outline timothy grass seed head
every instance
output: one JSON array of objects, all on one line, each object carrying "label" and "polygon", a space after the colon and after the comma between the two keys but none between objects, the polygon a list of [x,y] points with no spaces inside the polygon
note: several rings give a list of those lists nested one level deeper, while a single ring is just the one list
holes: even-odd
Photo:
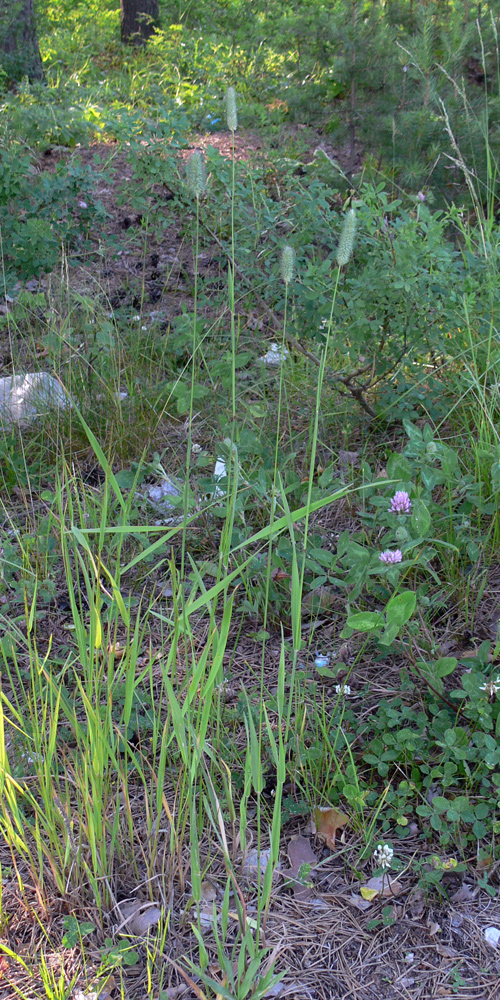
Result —
[{"label": "timothy grass seed head", "polygon": [[287,285],[293,280],[294,270],[295,256],[293,248],[287,244],[283,249],[281,255],[280,268],[281,276],[285,284]]},{"label": "timothy grass seed head", "polygon": [[194,151],[189,158],[187,162],[186,171],[187,182],[190,189],[197,199],[205,192],[206,186],[206,179],[205,166],[202,154],[198,151]]},{"label": "timothy grass seed head", "polygon": [[349,261],[352,254],[356,229],[356,213],[354,209],[350,209],[345,218],[337,250],[336,261],[339,267],[345,266]]},{"label": "timothy grass seed head", "polygon": [[238,125],[236,94],[234,87],[231,86],[227,88],[225,100],[226,104],[226,110],[227,126],[229,130],[233,132],[237,129]]}]

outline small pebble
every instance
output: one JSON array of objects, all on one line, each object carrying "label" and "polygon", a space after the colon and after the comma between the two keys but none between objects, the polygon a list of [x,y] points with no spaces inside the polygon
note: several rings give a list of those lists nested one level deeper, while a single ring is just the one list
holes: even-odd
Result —
[{"label": "small pebble", "polygon": [[484,929],[484,938],[487,944],[493,948],[497,948],[500,941],[500,929],[494,926],[490,926]]}]

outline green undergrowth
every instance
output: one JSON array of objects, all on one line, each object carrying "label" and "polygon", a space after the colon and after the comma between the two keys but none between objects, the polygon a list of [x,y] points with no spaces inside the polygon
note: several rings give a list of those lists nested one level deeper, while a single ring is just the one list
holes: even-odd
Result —
[{"label": "green undergrowth", "polygon": [[1,117],[25,141],[64,145],[141,133],[151,125],[162,136],[161,122],[176,110],[187,114],[190,126],[214,133],[224,128],[223,92],[228,84],[236,85],[245,102],[240,115],[240,126],[265,127],[283,149],[283,125],[318,126],[337,150],[344,149],[344,167],[350,179],[360,176],[359,148],[364,150],[364,169],[372,179],[381,173],[388,184],[438,199],[440,206],[460,200],[463,190],[463,159],[479,183],[482,204],[495,208],[498,151],[495,126],[498,108],[498,3],[494,0],[478,9],[467,2],[413,4],[408,0],[386,3],[341,2],[286,4],[253,3],[251,8],[237,0],[223,5],[160,3],[160,23],[146,50],[120,45],[118,11],[114,3],[96,4],[86,0],[77,4],[39,4],[39,32],[48,86],[19,91],[13,100],[7,93]]}]

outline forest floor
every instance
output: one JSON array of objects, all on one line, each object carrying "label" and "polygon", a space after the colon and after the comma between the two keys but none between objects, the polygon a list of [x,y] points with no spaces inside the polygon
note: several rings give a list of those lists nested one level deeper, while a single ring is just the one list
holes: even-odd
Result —
[{"label": "forest floor", "polygon": [[[358,890],[371,877],[371,858],[357,863],[364,831],[351,822],[338,830],[335,851],[316,836],[308,814],[285,822],[279,862],[263,932],[284,980],[265,995],[300,1000],[497,1000],[500,958],[485,938],[486,927],[500,928],[500,901],[484,890],[485,881],[497,886],[497,863],[469,856],[462,871],[454,872],[455,854],[435,847],[436,866],[445,872],[436,892],[432,884],[431,843],[422,841],[417,823],[395,849],[402,869],[391,885],[388,879],[370,900]],[[147,942],[141,937],[132,938],[138,961],[92,983],[94,971],[102,967],[102,946],[85,945],[86,969],[82,976],[79,945],[62,946],[64,916],[77,913],[79,921],[97,919],[91,908],[81,909],[76,886],[62,900],[46,875],[43,894],[28,869],[3,846],[0,855],[2,874],[2,956],[0,960],[0,1000],[67,996],[57,985],[75,978],[71,996],[110,1000],[200,1000],[201,982],[192,976],[196,989],[178,975],[178,962],[197,945],[190,927],[189,886],[181,877],[170,898],[160,900],[169,916],[161,957],[166,969],[160,993],[148,984]],[[44,170],[75,155],[92,166],[98,154],[102,176],[95,194],[106,210],[106,236],[116,237],[115,251],[71,269],[71,288],[80,295],[98,296],[106,307],[140,313],[141,322],[166,326],[193,301],[193,249],[185,235],[183,220],[173,215],[161,233],[150,231],[144,241],[143,216],[120,195],[131,179],[126,148],[100,145],[72,153],[55,150],[45,157]],[[349,703],[360,721],[383,699],[399,697],[404,659],[396,655],[354,663],[353,648],[339,644],[339,624],[344,622],[344,600],[331,593],[320,609],[321,620],[315,622],[315,642],[345,668],[336,676],[349,678]],[[223,695],[229,711],[244,689],[258,695],[262,646],[246,634],[246,625],[231,636],[226,659],[232,682]],[[37,626],[39,654],[65,655],[70,620],[64,587]],[[219,975],[210,925],[213,903],[219,910],[226,873],[222,859],[214,861],[207,834],[200,838],[200,857],[210,859],[210,871],[203,883],[205,932],[214,976]],[[257,806],[249,807],[249,849],[239,871],[248,920],[254,919],[256,878]],[[303,144],[305,158],[319,148],[347,168],[348,150],[336,150],[311,129],[295,126],[282,139]],[[335,685],[317,675],[312,651],[302,666],[328,717],[339,700]],[[234,135],[234,156],[251,162],[267,160],[269,153],[258,133],[242,131]],[[456,623],[443,622],[440,644],[447,654],[465,655],[476,639],[462,635],[458,608]],[[177,155],[183,160],[194,150],[212,147],[230,160],[233,149],[233,137],[224,132],[197,136]],[[277,627],[266,647],[264,688],[276,691],[281,640]],[[500,594],[493,567],[483,598],[485,630],[494,633]],[[128,783],[133,825],[139,839],[147,834],[140,786],[134,799],[133,783]],[[220,277],[220,247],[205,245],[199,259],[202,274]],[[325,526],[334,538],[356,522],[356,509],[347,505]],[[257,329],[263,353],[272,334],[265,315],[246,316],[249,335]],[[137,873],[121,870],[112,889],[122,899],[136,891]],[[150,659],[162,659],[162,633],[151,626],[143,640]],[[310,867],[309,885],[287,879],[290,870],[298,874],[297,852]],[[172,194],[164,183],[156,185],[153,195],[158,205],[168,206]],[[182,421],[168,425],[181,451]],[[180,872],[189,871],[189,844],[178,859]],[[245,744],[245,729],[241,717],[232,740]],[[160,572],[154,582],[158,589],[158,608],[166,601]],[[339,471],[358,461],[355,449],[339,463]],[[30,284],[34,294],[47,289],[52,278]],[[161,893],[159,877],[152,877],[154,899]],[[198,637],[200,651],[207,639],[204,623]],[[263,794],[272,802],[272,776]],[[139,860],[138,869],[146,882],[148,867]],[[17,492],[17,503],[30,503],[33,499]],[[2,348],[7,369],[9,350],[7,339]],[[174,786],[165,789],[166,798],[175,798]],[[276,183],[270,157],[269,184]],[[290,782],[284,789],[292,797],[296,790]],[[97,494],[102,485],[97,481],[90,485]],[[414,878],[420,862],[422,879]]]}]

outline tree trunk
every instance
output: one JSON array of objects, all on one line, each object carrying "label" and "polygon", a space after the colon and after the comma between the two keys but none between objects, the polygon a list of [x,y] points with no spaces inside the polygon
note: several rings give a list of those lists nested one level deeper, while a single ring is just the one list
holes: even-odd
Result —
[{"label": "tree trunk", "polygon": [[11,80],[20,80],[27,75],[30,82],[45,79],[36,31],[33,0],[0,0],[0,66]]},{"label": "tree trunk", "polygon": [[123,43],[138,44],[144,44],[152,34],[159,15],[159,9],[158,0],[120,0],[121,12],[121,38]]}]

